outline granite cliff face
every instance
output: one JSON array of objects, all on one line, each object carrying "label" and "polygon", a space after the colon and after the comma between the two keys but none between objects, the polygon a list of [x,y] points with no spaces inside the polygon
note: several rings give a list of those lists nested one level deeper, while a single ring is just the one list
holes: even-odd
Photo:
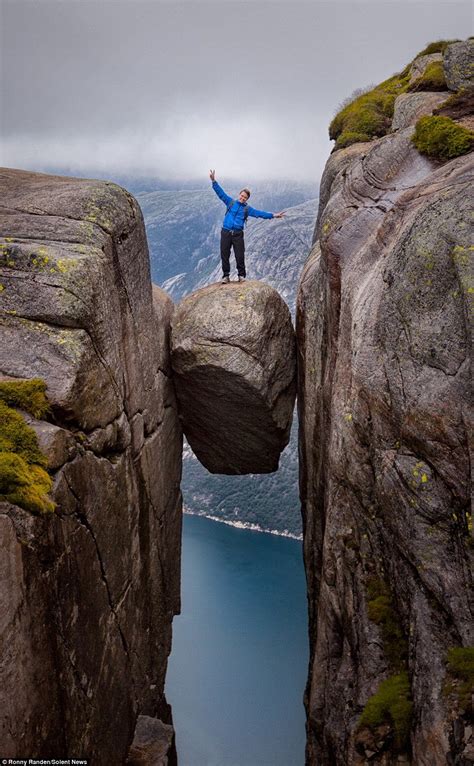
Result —
[{"label": "granite cliff face", "polygon": [[170,720],[163,691],[173,615],[179,611],[181,504],[180,489],[182,437],[170,375],[169,334],[172,303],[163,291],[151,287],[147,247],[141,212],[133,197],[113,184],[5,170],[0,174],[1,325],[0,372],[10,380],[41,378],[46,382],[51,411],[47,422],[27,418],[36,432],[54,481],[52,498],[56,506],[52,513],[34,513],[5,502],[0,505],[2,640],[0,695],[2,753],[6,756],[86,756],[96,763],[123,763],[139,716]]},{"label": "granite cliff face", "polygon": [[[306,694],[309,764],[374,764],[411,763],[423,766],[472,763],[474,747],[468,718],[473,706],[464,682],[472,671],[473,615],[471,510],[469,492],[471,413],[469,403],[472,303],[472,245],[467,214],[472,205],[473,153],[442,163],[420,155],[411,141],[414,122],[439,104],[438,94],[418,92],[396,98],[393,131],[370,142],[356,143],[332,153],[324,172],[314,244],[300,280],[297,315],[301,474],[300,479],[310,620],[310,668]],[[445,58],[452,69],[455,56],[466,55],[466,44],[448,47]]]}]

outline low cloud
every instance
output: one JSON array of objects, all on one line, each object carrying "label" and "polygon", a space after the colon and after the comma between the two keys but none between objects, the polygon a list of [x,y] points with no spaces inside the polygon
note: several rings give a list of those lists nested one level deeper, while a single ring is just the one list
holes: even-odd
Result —
[{"label": "low cloud", "polygon": [[331,147],[326,130],[338,104],[354,90],[399,72],[428,41],[464,36],[472,21],[471,0],[428,0],[430,4],[417,0],[299,1],[295,0],[236,2],[129,0],[0,0],[0,164],[34,170],[62,169],[66,172],[138,175],[180,179],[200,178],[212,165],[221,176],[309,179],[317,182]]},{"label": "low cloud", "polygon": [[289,178],[314,181],[319,178],[331,147],[330,139],[322,138],[314,114],[301,112],[296,119],[274,114],[241,113],[237,124],[223,119],[209,120],[205,113],[190,112],[175,116],[155,128],[139,125],[112,132],[74,135],[54,134],[11,136],[4,140],[1,161],[2,165],[40,170],[65,167],[76,172],[98,171],[131,174],[150,177],[192,179],[204,176],[212,166],[220,176],[240,178],[250,177]]}]

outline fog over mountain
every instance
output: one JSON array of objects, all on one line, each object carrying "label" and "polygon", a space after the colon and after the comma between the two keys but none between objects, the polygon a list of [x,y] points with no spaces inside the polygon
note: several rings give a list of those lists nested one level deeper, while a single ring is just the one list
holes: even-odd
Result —
[{"label": "fog over mountain", "polygon": [[379,2],[314,1],[190,2],[151,0],[0,0],[0,22],[0,164],[34,170],[57,168],[84,175],[92,167],[104,174],[125,174],[178,179],[201,178],[210,166],[227,176],[318,180],[330,148],[327,127],[339,103],[356,88],[388,77],[433,39],[464,37],[473,20],[470,0]]}]

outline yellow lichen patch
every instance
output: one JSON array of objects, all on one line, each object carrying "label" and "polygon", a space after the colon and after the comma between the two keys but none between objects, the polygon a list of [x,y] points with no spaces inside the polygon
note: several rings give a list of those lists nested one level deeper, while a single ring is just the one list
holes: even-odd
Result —
[{"label": "yellow lichen patch", "polygon": [[422,461],[418,461],[412,470],[412,474],[413,478],[410,482],[410,485],[413,490],[423,489],[427,489],[428,484],[430,476],[430,472],[427,466]]},{"label": "yellow lichen patch", "polygon": [[456,245],[452,251],[451,256],[457,265],[466,266],[470,263],[470,259],[469,255],[467,251],[474,249],[471,247],[467,248],[460,245]]},{"label": "yellow lichen patch", "polygon": [[5,290],[5,286],[4,285],[0,283],[0,292]]},{"label": "yellow lichen patch", "polygon": [[40,253],[41,248],[30,254],[30,261],[32,266],[41,270],[45,270],[47,265],[49,261],[49,256]]},{"label": "yellow lichen patch", "polygon": [[344,415],[344,419],[349,422],[352,421],[353,417],[351,413],[347,413]]},{"label": "yellow lichen patch", "polygon": [[77,258],[68,258],[66,259],[58,259],[56,263],[56,267],[58,272],[65,273],[77,266]]}]

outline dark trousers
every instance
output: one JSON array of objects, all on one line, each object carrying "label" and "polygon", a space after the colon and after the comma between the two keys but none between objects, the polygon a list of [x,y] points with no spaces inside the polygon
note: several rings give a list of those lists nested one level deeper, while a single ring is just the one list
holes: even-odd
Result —
[{"label": "dark trousers", "polygon": [[231,247],[233,247],[237,267],[238,275],[244,277],[246,276],[245,263],[245,256],[244,258],[245,248],[243,230],[232,230],[221,229],[221,256],[223,275],[230,276],[230,257]]}]

